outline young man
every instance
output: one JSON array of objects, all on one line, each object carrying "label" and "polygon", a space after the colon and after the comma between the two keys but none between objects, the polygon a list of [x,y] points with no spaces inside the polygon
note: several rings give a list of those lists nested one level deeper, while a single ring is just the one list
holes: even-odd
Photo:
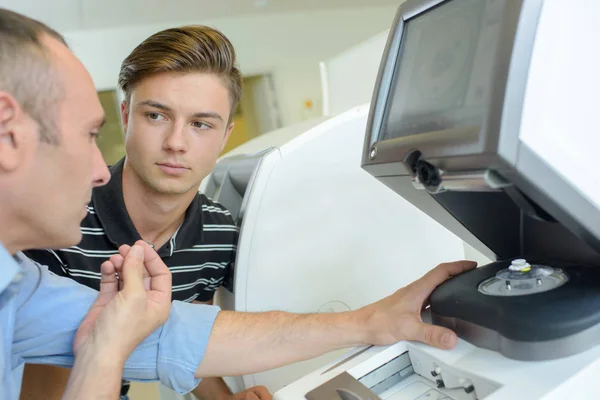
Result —
[{"label": "young man", "polygon": [[2,341],[0,356],[1,398],[18,398],[23,364],[41,363],[73,368],[66,398],[116,398],[121,374],[124,378],[162,382],[182,394],[192,391],[202,378],[253,373],[312,358],[332,350],[366,344],[384,345],[403,340],[417,340],[445,349],[454,348],[457,338],[451,330],[426,324],[420,319],[421,311],[433,289],[447,279],[475,266],[472,262],[458,262],[439,265],[417,281],[374,303],[352,312],[328,314],[293,314],[284,312],[242,313],[219,310],[216,306],[170,301],[171,276],[162,260],[146,242],[139,240],[134,246],[124,245],[102,265],[100,294],[67,278],[56,276],[45,267],[24,257],[20,251],[27,248],[69,247],[81,240],[80,226],[92,187],[106,183],[108,177],[94,139],[103,115],[91,78],[85,69],[69,50],[60,36],[37,22],[0,9],[0,222],[0,337]]},{"label": "young man", "polygon": [[[118,82],[126,97],[120,108],[125,133],[126,157],[111,168],[111,179],[107,185],[94,189],[81,230],[84,239],[76,246],[59,250],[37,250],[26,252],[27,256],[48,267],[53,273],[71,278],[94,289],[99,290],[100,265],[118,251],[119,246],[141,239],[152,245],[172,272],[174,300],[212,304],[215,290],[222,284],[233,264],[238,230],[228,210],[197,192],[200,183],[211,171],[233,128],[232,117],[241,97],[242,77],[236,65],[235,51],[229,40],[217,30],[204,26],[186,26],[156,33],[140,44],[123,62]],[[26,366],[22,399],[46,399],[59,398],[68,379],[68,371],[50,367]],[[207,378],[192,393],[202,399],[245,398],[248,393],[232,394],[221,378]],[[247,390],[264,400],[272,397],[263,386]],[[121,393],[125,397],[129,387],[126,382]]]}]

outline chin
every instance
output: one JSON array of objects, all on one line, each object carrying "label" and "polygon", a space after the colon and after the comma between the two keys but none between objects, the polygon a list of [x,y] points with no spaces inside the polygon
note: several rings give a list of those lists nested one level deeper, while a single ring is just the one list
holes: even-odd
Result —
[{"label": "chin", "polygon": [[78,224],[76,231],[72,231],[60,233],[56,233],[55,239],[59,240],[55,240],[52,246],[43,246],[48,247],[55,249],[65,248],[75,246],[80,243],[81,243],[82,239],[82,235]]},{"label": "chin", "polygon": [[160,193],[170,195],[181,195],[186,193],[189,192],[189,188],[187,187],[175,185],[164,185],[154,188]]}]

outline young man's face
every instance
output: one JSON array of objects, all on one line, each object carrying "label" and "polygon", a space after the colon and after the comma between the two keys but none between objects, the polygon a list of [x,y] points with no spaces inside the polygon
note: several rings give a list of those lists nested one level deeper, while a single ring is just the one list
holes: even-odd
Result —
[{"label": "young man's face", "polygon": [[160,73],[141,80],[133,89],[128,103],[122,103],[121,112],[126,136],[125,141],[127,158],[126,162],[144,185],[153,191],[164,194],[179,195],[197,190],[200,183],[212,170],[220,153],[224,147],[233,127],[228,121],[231,112],[229,94],[224,82],[213,73]]},{"label": "young man's face", "polygon": [[104,113],[91,78],[86,70],[66,46],[51,37],[43,37],[42,41],[49,51],[52,65],[56,72],[51,79],[56,79],[62,90],[59,103],[51,107],[42,118],[51,121],[57,132],[50,132],[58,136],[59,144],[49,144],[39,140],[39,124],[29,115],[21,113],[23,119],[31,122],[13,129],[15,152],[21,154],[19,166],[14,172],[13,202],[14,213],[32,232],[30,246],[55,248],[75,245],[81,241],[80,223],[86,214],[86,207],[90,199],[92,187],[105,184],[111,177],[92,133],[97,133],[104,119]]}]

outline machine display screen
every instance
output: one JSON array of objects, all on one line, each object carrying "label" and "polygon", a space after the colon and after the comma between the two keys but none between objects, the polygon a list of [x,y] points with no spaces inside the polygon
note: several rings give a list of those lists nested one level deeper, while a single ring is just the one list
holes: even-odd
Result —
[{"label": "machine display screen", "polygon": [[401,39],[401,46],[392,79],[392,85],[384,114],[379,140],[384,140],[426,132],[480,125],[488,110],[495,55],[501,32],[501,23],[506,7],[510,0],[452,0],[445,2],[406,21]]}]

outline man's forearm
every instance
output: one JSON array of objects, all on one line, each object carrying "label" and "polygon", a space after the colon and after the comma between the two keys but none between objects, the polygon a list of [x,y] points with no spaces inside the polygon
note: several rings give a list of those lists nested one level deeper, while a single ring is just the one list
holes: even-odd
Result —
[{"label": "man's forearm", "polygon": [[221,311],[215,320],[202,361],[196,370],[196,377],[241,375],[263,371],[291,363],[312,358],[337,349],[366,344],[387,345],[403,340],[415,340],[444,349],[451,349],[456,345],[457,335],[449,329],[424,323],[420,315],[433,290],[448,279],[475,267],[475,263],[467,261],[441,264],[416,281],[373,303],[354,311],[341,313],[300,315],[281,312],[255,313],[237,313],[229,311]]},{"label": "man's forearm", "polygon": [[368,326],[362,318],[362,314],[355,312],[301,315],[282,312],[250,313],[236,313],[222,310],[217,317],[202,361],[196,372],[197,377],[231,376],[240,375],[267,370],[298,361],[309,359],[333,350],[364,344]]},{"label": "man's forearm", "polygon": [[63,399],[107,399],[113,400],[119,397],[121,386],[121,380],[123,372],[124,361],[101,352],[90,349],[83,348],[78,352]]},{"label": "man's forearm", "polygon": [[192,392],[194,396],[201,400],[224,400],[230,397],[232,393],[228,386],[225,383],[222,378],[204,378],[196,388]]}]

